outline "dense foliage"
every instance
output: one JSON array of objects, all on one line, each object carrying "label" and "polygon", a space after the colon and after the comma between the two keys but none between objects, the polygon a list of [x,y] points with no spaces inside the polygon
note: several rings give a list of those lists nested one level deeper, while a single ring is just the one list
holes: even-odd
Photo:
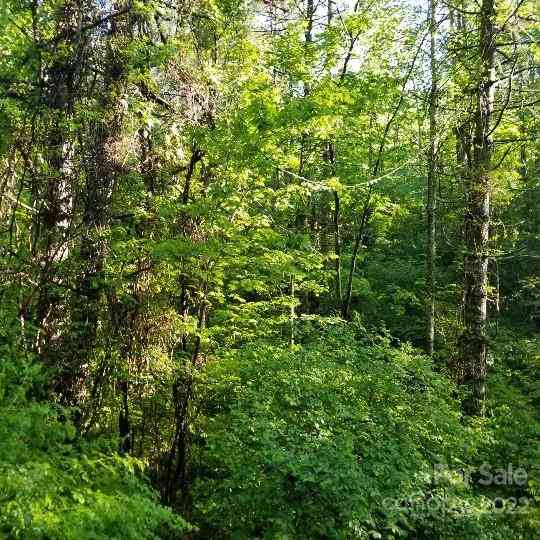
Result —
[{"label": "dense foliage", "polygon": [[51,539],[109,539],[113,538],[138,539],[176,538],[190,529],[185,521],[160,504],[158,496],[144,479],[144,464],[136,458],[116,455],[115,450],[116,444],[103,440],[98,443],[83,440],[77,437],[75,427],[66,418],[67,411],[45,404],[29,401],[24,397],[30,385],[42,382],[39,366],[24,361],[16,362],[4,355],[0,375],[0,414],[2,418],[0,452],[0,533],[6,538]]},{"label": "dense foliage", "polygon": [[540,529],[540,265],[540,25],[538,0],[376,0],[351,2],[207,0],[2,0],[0,10],[0,537],[27,539],[327,539],[378,538],[507,540],[536,538]]},{"label": "dense foliage", "polygon": [[[497,514],[487,493],[467,483],[459,471],[486,463],[512,462],[514,467],[529,470],[529,496],[538,480],[539,447],[534,447],[540,425],[533,417],[513,418],[507,409],[494,407],[493,420],[477,425],[463,425],[452,394],[455,390],[448,380],[434,373],[428,361],[408,347],[391,348],[387,338],[368,335],[363,328],[351,329],[337,326],[310,336],[309,344],[291,352],[266,345],[245,348],[207,367],[203,384],[196,461],[198,479],[193,492],[196,519],[209,538],[224,530],[229,538],[350,538],[354,537],[475,538],[511,538],[533,536],[539,517],[538,510],[513,516],[508,506]],[[514,437],[518,434],[532,446],[517,449]],[[503,487],[507,499],[516,492]]]}]

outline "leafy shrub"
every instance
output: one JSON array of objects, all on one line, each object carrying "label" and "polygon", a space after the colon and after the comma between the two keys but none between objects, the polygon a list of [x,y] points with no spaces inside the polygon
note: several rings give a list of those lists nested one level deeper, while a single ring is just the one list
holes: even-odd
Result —
[{"label": "leafy shrub", "polygon": [[[200,396],[204,414],[200,421],[199,452],[193,462],[200,463],[194,497],[197,517],[205,538],[284,538],[321,539],[422,537],[422,531],[429,530],[428,538],[497,538],[480,534],[492,517],[481,510],[484,499],[474,494],[464,482],[449,481],[436,485],[433,480],[434,465],[442,464],[451,471],[461,468],[469,450],[477,445],[477,432],[461,423],[459,411],[452,401],[453,384],[433,372],[428,361],[408,348],[391,349],[386,339],[364,337],[360,342],[341,325],[305,347],[289,350],[262,343],[231,352],[222,360],[209,365]],[[473,511],[454,515],[452,520],[442,520],[446,507],[431,513],[420,512],[418,503],[445,496],[445,504],[459,508],[465,505]]]},{"label": "leafy shrub", "polygon": [[102,444],[92,444],[76,439],[74,426],[65,419],[69,413],[48,405],[27,401],[26,392],[40,379],[40,370],[33,363],[3,359],[0,371],[0,538],[87,540],[180,538],[190,528],[183,519],[159,503],[156,494],[142,478],[143,463],[132,458],[118,456],[114,451],[105,452]]}]

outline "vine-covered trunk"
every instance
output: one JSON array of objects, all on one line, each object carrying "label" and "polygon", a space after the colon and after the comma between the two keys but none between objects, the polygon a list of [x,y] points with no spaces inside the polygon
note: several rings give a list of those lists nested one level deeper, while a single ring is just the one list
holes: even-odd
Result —
[{"label": "vine-covered trunk", "polygon": [[86,152],[86,179],[82,220],[83,230],[80,251],[82,270],[78,281],[73,309],[73,337],[78,343],[70,352],[70,360],[66,366],[65,383],[65,400],[69,403],[76,400],[87,373],[92,350],[96,340],[102,300],[104,292],[104,269],[106,250],[105,230],[109,223],[111,198],[116,180],[122,170],[121,137],[125,103],[122,92],[122,86],[125,73],[125,67],[121,52],[121,38],[126,34],[130,16],[126,14],[127,21],[115,19],[111,24],[110,34],[102,37],[105,41],[105,72],[103,76],[103,93],[100,100],[101,117],[92,125]]},{"label": "vine-covered trunk", "polygon": [[[81,15],[79,7],[74,2],[65,2],[57,14],[56,33],[67,37],[60,42],[67,52],[64,56],[58,55],[49,66],[38,66],[38,77],[43,86],[44,102],[46,106],[42,114],[45,121],[44,151],[47,166],[43,175],[38,180],[40,184],[36,192],[39,211],[36,215],[34,239],[39,266],[39,291],[36,310],[36,320],[38,331],[36,342],[36,350],[47,364],[54,361],[53,342],[59,339],[57,324],[63,308],[59,287],[62,277],[57,275],[59,263],[68,256],[69,232],[72,215],[74,171],[74,144],[70,137],[68,126],[73,114],[73,110],[77,97],[77,84],[83,67],[80,61],[85,47],[84,39],[74,40],[73,36]],[[38,40],[37,17],[34,11],[34,38]]]}]

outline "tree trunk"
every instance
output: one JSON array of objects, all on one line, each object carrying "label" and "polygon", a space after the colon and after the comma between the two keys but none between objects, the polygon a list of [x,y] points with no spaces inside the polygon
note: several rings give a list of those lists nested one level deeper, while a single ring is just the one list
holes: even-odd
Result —
[{"label": "tree trunk", "polygon": [[438,77],[436,59],[436,0],[430,0],[429,13],[430,39],[430,61],[431,83],[429,102],[429,140],[427,182],[427,200],[426,209],[427,231],[426,262],[426,353],[432,355],[434,351],[435,323],[435,287],[434,266],[436,254],[436,190],[436,165],[437,156],[436,133],[436,121],[438,90]]},{"label": "tree trunk", "polygon": [[464,405],[465,413],[472,415],[483,415],[485,411],[485,389],[487,345],[486,325],[487,319],[488,249],[490,217],[491,165],[492,156],[491,121],[493,111],[494,73],[494,21],[495,17],[494,0],[483,0],[480,13],[479,70],[476,92],[476,101],[473,119],[472,163],[468,180],[468,204],[465,216],[464,300],[463,307],[464,330],[460,340],[461,359],[464,367],[464,382],[469,388],[470,394]]},{"label": "tree trunk", "polygon": [[335,261],[335,290],[337,306],[341,306],[342,298],[342,288],[341,265],[341,243],[340,220],[340,200],[338,192],[334,190],[333,192],[334,198],[334,212],[333,216],[334,228],[334,246],[336,258]]},{"label": "tree trunk", "polygon": [[[70,52],[65,57],[57,54],[51,65],[41,71],[40,76],[44,89],[47,117],[45,142],[47,167],[43,189],[37,191],[37,197],[42,200],[41,209],[37,216],[38,223],[34,224],[37,234],[36,240],[39,257],[39,293],[36,311],[36,320],[38,331],[36,350],[47,363],[55,356],[50,349],[58,331],[55,322],[60,318],[62,310],[62,299],[53,283],[58,270],[58,263],[67,256],[68,240],[68,230],[70,225],[72,209],[73,155],[73,145],[66,125],[72,116],[76,97],[75,81],[77,72],[81,69],[79,58],[85,43],[74,43],[69,38],[60,43]],[[72,29],[76,28],[81,14],[75,4],[68,1],[59,9],[58,20],[55,31],[59,35],[71,36]]]},{"label": "tree trunk", "polygon": [[66,366],[66,390],[65,400],[68,404],[77,401],[77,395],[85,378],[88,364],[96,339],[104,287],[104,269],[106,246],[103,235],[109,223],[110,201],[117,176],[122,172],[120,140],[125,104],[122,98],[122,84],[125,74],[125,66],[119,50],[118,37],[126,34],[128,22],[115,19],[111,24],[110,34],[104,37],[106,50],[103,83],[103,92],[100,102],[102,116],[95,124],[89,138],[88,164],[86,178],[83,224],[84,233],[82,238],[80,251],[83,270],[77,288],[73,313],[73,338],[75,342],[72,347],[70,363]]}]

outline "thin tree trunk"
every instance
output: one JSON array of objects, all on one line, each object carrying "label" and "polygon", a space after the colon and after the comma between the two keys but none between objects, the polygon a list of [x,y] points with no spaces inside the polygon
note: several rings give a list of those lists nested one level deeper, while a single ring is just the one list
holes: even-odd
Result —
[{"label": "thin tree trunk", "polygon": [[334,190],[333,192],[334,198],[334,213],[333,217],[334,227],[334,246],[336,258],[335,261],[335,292],[337,305],[340,306],[342,301],[342,288],[341,265],[341,244],[340,221],[340,200],[338,192]]},{"label": "thin tree trunk", "polygon": [[333,0],[327,0],[327,25],[330,25],[332,21],[333,15],[333,4],[334,4]]},{"label": "thin tree trunk", "polygon": [[290,335],[289,344],[291,347],[294,346],[295,340],[295,307],[294,303],[295,299],[295,284],[294,277],[292,274],[290,277],[290,294],[291,298],[290,313]]},{"label": "thin tree trunk", "polygon": [[[313,41],[313,34],[312,36],[313,29],[314,17],[315,11],[314,0],[307,0],[306,7],[306,21],[305,42],[306,50],[310,45]],[[309,82],[305,81],[304,84],[304,96],[308,96],[310,93],[310,86]]]},{"label": "thin tree trunk", "polygon": [[435,325],[435,287],[434,266],[436,254],[436,164],[437,156],[436,133],[437,127],[436,123],[438,88],[438,77],[436,59],[436,0],[430,0],[429,13],[430,39],[430,61],[431,85],[429,103],[429,139],[427,185],[427,202],[426,207],[427,229],[426,264],[426,352],[431,356],[434,351]]},{"label": "thin tree trunk", "polygon": [[343,319],[348,320],[350,316],[350,310],[352,298],[353,279],[355,273],[359,250],[361,245],[367,223],[368,217],[370,210],[370,206],[372,191],[372,187],[370,186],[364,205],[360,225],[355,237],[355,241],[352,256],[347,283],[346,295],[342,305],[342,315]]},{"label": "thin tree trunk", "polygon": [[[356,269],[357,258],[371,211],[371,199],[373,192],[373,182],[383,167],[383,154],[390,129],[397,115],[405,97],[405,89],[412,73],[424,41],[423,39],[416,50],[415,54],[405,78],[404,78],[399,99],[393,112],[386,124],[378,150],[377,158],[372,172],[372,176],[364,204],[360,224],[356,234],[348,280],[346,295],[342,305],[342,316],[347,320],[350,315],[350,310],[352,298],[352,290],[354,274]],[[371,150],[370,148],[369,168],[371,169]],[[372,126],[373,116],[370,119],[370,132]],[[358,5],[358,1],[354,10],[356,11]]]},{"label": "thin tree trunk", "polygon": [[313,20],[315,11],[314,0],[307,0],[306,9],[306,21],[307,25],[305,33],[305,43],[312,43]]}]

